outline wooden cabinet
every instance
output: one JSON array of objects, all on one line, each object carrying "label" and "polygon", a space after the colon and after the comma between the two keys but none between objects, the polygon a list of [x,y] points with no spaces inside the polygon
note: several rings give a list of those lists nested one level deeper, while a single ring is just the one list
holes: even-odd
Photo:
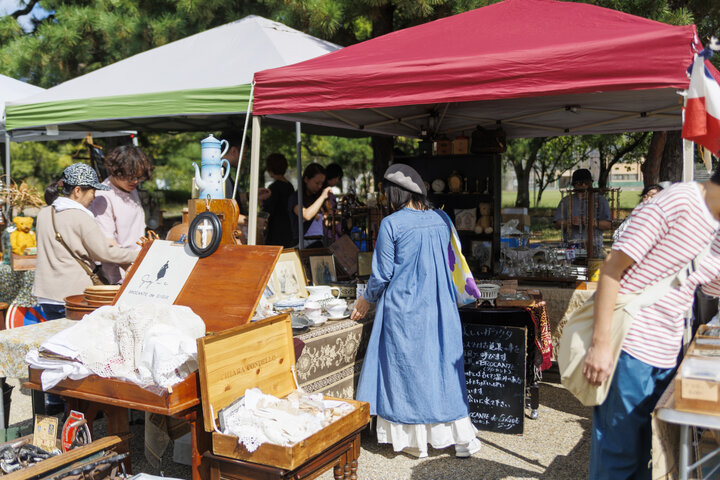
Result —
[{"label": "wooden cabinet", "polygon": [[[428,197],[436,208],[442,208],[449,216],[455,225],[461,240],[463,253],[475,277],[490,277],[496,271],[500,252],[501,194],[501,173],[500,156],[496,154],[470,154],[462,155],[407,157],[397,157],[395,162],[407,164],[415,168],[425,181],[428,189]],[[480,205],[489,203],[492,214],[491,225],[492,233],[476,233],[475,228],[480,217]],[[473,226],[468,225],[468,219],[474,218]],[[443,189],[438,188],[441,182]]]}]

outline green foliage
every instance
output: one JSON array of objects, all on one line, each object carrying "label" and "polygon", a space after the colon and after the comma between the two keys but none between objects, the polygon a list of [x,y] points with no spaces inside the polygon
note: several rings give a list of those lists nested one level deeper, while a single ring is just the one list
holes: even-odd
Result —
[{"label": "green foliage", "polygon": [[642,162],[649,146],[650,135],[646,132],[640,132],[638,133],[608,135],[590,135],[582,137],[583,148],[588,152],[596,152],[599,158],[600,174],[596,180],[601,188],[605,187],[607,184],[608,177],[614,165],[621,162],[626,163]]},{"label": "green foliage", "polygon": [[17,183],[24,180],[30,185],[41,189],[60,178],[65,167],[78,161],[88,161],[72,157],[77,151],[77,145],[70,142],[24,142],[22,143],[11,143],[11,179]]}]

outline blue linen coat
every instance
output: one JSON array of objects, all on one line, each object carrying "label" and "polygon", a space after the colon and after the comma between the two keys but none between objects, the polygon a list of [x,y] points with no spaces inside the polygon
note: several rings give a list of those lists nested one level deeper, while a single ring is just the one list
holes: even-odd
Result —
[{"label": "blue linen coat", "polygon": [[359,381],[357,399],[370,402],[371,414],[378,415],[394,423],[409,424],[423,424],[451,422],[468,416],[468,408],[464,369],[461,325],[451,275],[448,266],[449,229],[440,214],[434,210],[422,211],[405,208],[385,218],[381,223],[372,262],[372,272],[364,296],[370,303],[377,303],[374,323]]}]

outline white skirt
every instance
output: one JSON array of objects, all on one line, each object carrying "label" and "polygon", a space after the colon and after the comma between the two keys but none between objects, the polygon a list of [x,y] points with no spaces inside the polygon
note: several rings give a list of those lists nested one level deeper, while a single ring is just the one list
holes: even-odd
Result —
[{"label": "white skirt", "polygon": [[471,422],[468,416],[452,422],[429,424],[398,424],[389,421],[377,415],[377,439],[379,443],[392,443],[394,452],[399,452],[405,449],[417,449],[421,453],[426,453],[428,443],[435,449],[440,449],[455,445],[467,445],[476,438],[477,430]]}]

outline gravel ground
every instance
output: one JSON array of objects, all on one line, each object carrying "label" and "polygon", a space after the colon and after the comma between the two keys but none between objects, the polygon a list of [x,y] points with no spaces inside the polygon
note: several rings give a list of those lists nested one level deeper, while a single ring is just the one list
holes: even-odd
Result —
[{"label": "gravel ground", "polygon": [[[524,435],[514,435],[480,432],[483,448],[471,458],[456,459],[453,447],[442,450],[430,450],[428,459],[416,459],[405,454],[393,452],[391,446],[378,444],[372,434],[363,435],[362,452],[359,461],[358,478],[376,480],[529,479],[586,479],[589,456],[591,409],[583,406],[559,384],[557,373],[546,372],[545,381],[540,384],[540,401],[539,418],[535,420],[525,417]],[[133,436],[131,442],[133,471],[184,479],[191,478],[189,467],[172,461],[172,447],[167,449],[161,469],[154,469],[145,460],[143,450],[143,424],[131,425]],[[10,426],[23,428],[24,433],[30,433],[32,428],[30,395],[16,387],[12,395]],[[104,421],[96,421],[96,436],[103,436]],[[318,479],[333,480],[332,472],[327,472]],[[143,414],[134,411],[132,419],[143,419]],[[18,385],[18,380],[8,380],[11,385]]]}]

